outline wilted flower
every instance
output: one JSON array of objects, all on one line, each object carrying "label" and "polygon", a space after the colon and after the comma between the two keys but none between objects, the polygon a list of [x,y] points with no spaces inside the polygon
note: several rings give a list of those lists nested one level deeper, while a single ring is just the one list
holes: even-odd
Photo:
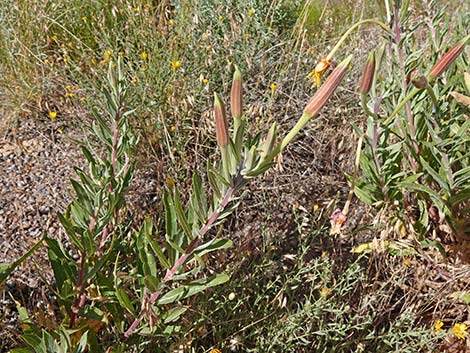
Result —
[{"label": "wilted flower", "polygon": [[316,86],[319,87],[321,83],[321,78],[326,71],[327,71],[331,64],[331,61],[326,58],[322,58],[321,60],[316,66],[313,71],[309,73],[308,77],[312,78]]},{"label": "wilted flower", "polygon": [[467,327],[465,324],[461,323],[457,323],[453,326],[452,330],[455,335],[458,339],[464,339],[468,336],[468,332],[466,332]]},{"label": "wilted flower", "polygon": [[346,222],[347,218],[347,216],[340,209],[336,209],[333,213],[330,218],[331,227],[330,234],[340,234],[342,225]]}]

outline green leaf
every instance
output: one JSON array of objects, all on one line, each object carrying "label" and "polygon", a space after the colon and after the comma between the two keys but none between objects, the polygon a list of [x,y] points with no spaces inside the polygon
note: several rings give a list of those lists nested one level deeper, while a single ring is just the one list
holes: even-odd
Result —
[{"label": "green leaf", "polygon": [[214,238],[208,242],[201,245],[194,250],[194,254],[201,256],[213,251],[224,249],[231,247],[234,243],[232,241],[228,239]]},{"label": "green leaf", "polygon": [[174,192],[174,196],[173,198],[174,202],[174,206],[177,218],[178,221],[180,225],[187,237],[191,240],[194,238],[185,213],[182,205],[180,200],[179,193],[175,187]]},{"label": "green leaf", "polygon": [[150,218],[147,218],[145,222],[144,228],[142,231],[145,235],[147,241],[157,257],[160,263],[164,268],[169,269],[171,268],[171,266],[160,247],[157,242],[153,239],[152,234],[152,226],[147,226],[149,225],[147,224],[152,222]]},{"label": "green leaf", "polygon": [[172,303],[189,297],[205,290],[211,287],[219,285],[224,283],[229,280],[229,276],[225,274],[218,274],[214,276],[207,279],[203,279],[194,281],[187,285],[181,286],[168,292],[164,295],[158,300],[158,304],[160,305]]},{"label": "green leaf", "polygon": [[187,311],[188,308],[186,307],[175,307],[166,312],[162,317],[164,324],[167,324],[175,321],[179,319],[182,314]]},{"label": "green leaf", "polygon": [[435,170],[431,168],[431,166],[425,161],[423,157],[420,157],[420,163],[421,163],[423,167],[439,185],[442,189],[443,189],[448,193],[450,193],[450,188],[447,182],[443,180]]},{"label": "green leaf", "polygon": [[6,279],[15,269],[18,266],[22,263],[30,256],[34,253],[34,252],[40,245],[44,239],[44,237],[43,237],[35,244],[23,255],[18,259],[15,261],[11,263],[1,263],[0,266],[0,284],[2,284]]}]

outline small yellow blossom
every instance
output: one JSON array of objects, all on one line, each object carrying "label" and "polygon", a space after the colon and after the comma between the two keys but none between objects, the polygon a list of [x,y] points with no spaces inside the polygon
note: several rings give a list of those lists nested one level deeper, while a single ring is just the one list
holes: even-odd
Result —
[{"label": "small yellow blossom", "polygon": [[436,332],[442,331],[441,330],[444,324],[442,321],[438,320],[437,319],[434,323],[434,328]]},{"label": "small yellow blossom", "polygon": [[223,20],[223,16],[219,15],[218,20],[221,21]]},{"label": "small yellow blossom", "polygon": [[68,59],[66,55],[64,55],[63,58],[63,62],[66,63],[68,62]]},{"label": "small yellow blossom", "polygon": [[174,24],[174,20],[173,19],[169,19],[168,24],[169,26],[173,26]]},{"label": "small yellow blossom", "polygon": [[172,178],[168,177],[167,179],[166,177],[166,182],[168,186],[169,187],[173,187],[175,183],[175,180]]},{"label": "small yellow blossom", "polygon": [[72,41],[68,41],[70,42],[67,42],[67,45],[72,48],[73,46],[73,45]]},{"label": "small yellow blossom", "polygon": [[109,59],[112,53],[112,51],[110,50],[106,50],[104,53],[104,58]]},{"label": "small yellow blossom", "polygon": [[179,69],[181,66],[181,62],[177,60],[172,60],[171,63],[172,68],[175,70]]},{"label": "small yellow blossom", "polygon": [[51,35],[51,38],[53,41],[57,41],[58,40],[58,36],[57,35],[53,35],[52,37]]},{"label": "small yellow blossom", "polygon": [[50,111],[48,115],[50,119],[56,119],[57,117],[57,112],[55,111]]},{"label": "small yellow blossom", "polygon": [[82,20],[85,24],[87,22],[87,18],[88,17],[84,16],[83,15]]},{"label": "small yellow blossom", "polygon": [[452,330],[455,335],[458,339],[464,339],[468,336],[468,332],[466,332],[467,327],[465,324],[461,323],[457,323],[453,326]]},{"label": "small yellow blossom", "polygon": [[141,51],[140,57],[144,60],[146,60],[148,56],[146,52],[144,50],[142,53]]},{"label": "small yellow blossom", "polygon": [[252,16],[255,14],[255,9],[254,8],[250,8],[248,11],[248,13],[251,17]]},{"label": "small yellow blossom", "polygon": [[405,257],[404,257],[402,261],[403,265],[407,267],[411,266],[411,260],[409,258]]},{"label": "small yellow blossom", "polygon": [[73,93],[69,92],[68,92],[64,95],[68,98],[71,98],[75,95]]},{"label": "small yellow blossom", "polygon": [[277,89],[277,84],[275,83],[271,83],[270,87],[273,92]]},{"label": "small yellow blossom", "polygon": [[138,8],[134,7],[132,8],[132,12],[137,13],[138,12]]},{"label": "small yellow blossom", "polygon": [[96,60],[93,58],[91,58],[90,62],[92,63],[90,64],[94,64],[92,65],[96,64]]},{"label": "small yellow blossom", "polygon": [[136,84],[138,80],[137,76],[133,76],[131,80],[131,82],[134,86]]},{"label": "small yellow blossom", "polygon": [[325,287],[324,286],[321,290],[321,296],[323,297],[327,297],[330,293],[331,295],[331,290],[329,288]]},{"label": "small yellow blossom", "polygon": [[317,205],[316,203],[313,207],[313,211],[316,212],[318,211],[319,207],[318,203]]},{"label": "small yellow blossom", "polygon": [[176,127],[177,126],[173,125],[170,127],[170,131],[172,132],[176,131]]},{"label": "small yellow blossom", "polygon": [[209,80],[206,78],[203,79],[203,84],[206,85],[209,83]]}]

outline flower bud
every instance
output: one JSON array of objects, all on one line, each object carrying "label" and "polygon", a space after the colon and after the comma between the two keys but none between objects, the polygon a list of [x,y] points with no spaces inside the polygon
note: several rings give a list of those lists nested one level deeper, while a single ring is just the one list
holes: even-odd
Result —
[{"label": "flower bud", "polygon": [[328,77],[323,84],[309,101],[304,111],[304,115],[308,117],[312,117],[318,114],[322,107],[324,106],[335,90],[338,87],[345,75],[352,59],[352,55],[350,55],[338,65]]},{"label": "flower bud", "polygon": [[416,72],[415,72],[411,74],[411,82],[413,85],[414,86],[419,89],[424,89],[428,85],[428,81],[426,77]]},{"label": "flower bud", "polygon": [[228,124],[226,116],[225,108],[224,104],[217,94],[218,93],[214,93],[214,110],[215,116],[216,130],[217,142],[220,147],[225,147],[228,143]]},{"label": "flower bud", "polygon": [[372,50],[369,55],[366,63],[360,83],[359,87],[362,94],[366,94],[369,93],[374,78],[375,70],[375,52],[376,51]]},{"label": "flower bud", "polygon": [[430,72],[429,76],[431,80],[435,79],[443,73],[457,58],[463,51],[465,47],[467,41],[470,37],[470,35],[468,35],[451,48],[447,53],[443,55],[433,67]]},{"label": "flower bud", "polygon": [[242,74],[238,67],[239,66],[235,66],[235,71],[233,77],[231,92],[231,106],[232,116],[236,119],[241,118],[242,114],[243,107],[242,86]]}]

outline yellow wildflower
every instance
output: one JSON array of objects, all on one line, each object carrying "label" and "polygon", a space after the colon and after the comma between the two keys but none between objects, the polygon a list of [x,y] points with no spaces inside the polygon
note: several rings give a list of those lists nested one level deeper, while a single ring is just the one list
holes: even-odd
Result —
[{"label": "yellow wildflower", "polygon": [[275,83],[271,83],[270,87],[273,92],[277,89],[277,84]]},{"label": "yellow wildflower", "polygon": [[68,92],[64,95],[68,98],[72,98],[74,94],[70,92]]},{"label": "yellow wildflower", "polygon": [[223,20],[223,16],[219,15],[218,20],[221,21]]},{"label": "yellow wildflower", "polygon": [[209,80],[206,78],[203,79],[203,84],[206,85],[209,83]]},{"label": "yellow wildflower", "polygon": [[104,57],[105,59],[109,59],[112,53],[112,51],[110,50],[106,50],[104,53]]},{"label": "yellow wildflower", "polygon": [[170,131],[172,132],[176,131],[176,127],[177,126],[173,125],[170,127]]},{"label": "yellow wildflower", "polygon": [[173,187],[175,183],[175,180],[172,178],[168,177],[167,179],[166,177],[166,182],[168,186],[169,187]]},{"label": "yellow wildflower", "polygon": [[131,80],[131,82],[134,86],[136,84],[138,80],[137,76],[133,76]]},{"label": "yellow wildflower", "polygon": [[169,26],[173,26],[174,24],[174,20],[173,19],[169,19],[168,24]]},{"label": "yellow wildflower", "polygon": [[319,87],[321,83],[321,78],[330,66],[331,65],[331,61],[325,58],[323,58],[316,66],[314,70],[313,71],[309,73],[308,77],[312,78],[316,86]]},{"label": "yellow wildflower", "polygon": [[215,348],[211,350],[210,353],[222,353],[219,349]]},{"label": "yellow wildflower", "polygon": [[464,339],[468,336],[468,332],[466,332],[467,327],[465,324],[461,323],[457,323],[453,326],[452,330],[455,335],[458,339]]},{"label": "yellow wildflower", "polygon": [[317,205],[316,203],[313,207],[313,211],[316,212],[318,211],[319,207],[318,203]]},{"label": "yellow wildflower", "polygon": [[248,11],[248,13],[251,17],[252,16],[255,14],[255,9],[254,8],[250,8]]},{"label": "yellow wildflower", "polygon": [[172,60],[171,63],[172,68],[175,70],[179,69],[181,66],[181,62],[177,60]]},{"label": "yellow wildflower", "polygon": [[444,324],[442,321],[438,320],[437,319],[434,323],[434,328],[436,332],[442,331],[441,330]]},{"label": "yellow wildflower", "polygon": [[68,62],[68,59],[66,55],[64,55],[63,58],[63,62],[66,63]]},{"label": "yellow wildflower", "polygon": [[146,60],[148,56],[146,52],[144,50],[140,55],[143,60]]},{"label": "yellow wildflower", "polygon": [[136,13],[137,11],[138,13],[138,8],[134,7],[132,8],[132,12]]},{"label": "yellow wildflower", "polygon": [[53,35],[52,37],[51,35],[51,38],[53,41],[57,41],[58,40],[58,36],[57,35]]},{"label": "yellow wildflower", "polygon": [[56,119],[57,117],[57,112],[55,111],[50,111],[48,115],[50,119]]},{"label": "yellow wildflower", "polygon": [[85,24],[87,22],[87,18],[88,17],[84,16],[83,15],[82,20]]},{"label": "yellow wildflower", "polygon": [[324,286],[321,290],[321,296],[323,297],[327,297],[330,293],[331,295],[331,290],[329,288],[325,287]]}]

